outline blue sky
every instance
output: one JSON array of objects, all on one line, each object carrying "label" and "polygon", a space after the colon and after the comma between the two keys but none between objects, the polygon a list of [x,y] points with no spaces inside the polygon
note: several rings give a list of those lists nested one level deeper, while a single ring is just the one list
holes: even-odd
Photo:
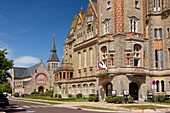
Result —
[{"label": "blue sky", "polygon": [[0,0],[0,48],[7,48],[9,53],[8,57],[14,60],[15,66],[31,66],[43,60],[45,64],[48,59],[50,52],[52,40],[52,35],[54,34],[57,51],[58,56],[61,63],[61,59],[63,52],[63,46],[65,42],[66,35],[68,34],[73,19],[82,6],[85,11],[89,0]]}]

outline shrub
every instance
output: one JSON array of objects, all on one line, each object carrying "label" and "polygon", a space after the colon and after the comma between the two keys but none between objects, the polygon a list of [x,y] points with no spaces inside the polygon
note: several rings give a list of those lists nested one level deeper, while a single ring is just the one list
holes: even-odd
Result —
[{"label": "shrub", "polygon": [[76,96],[77,100],[78,99],[82,98],[82,93],[78,93]]},{"label": "shrub", "polygon": [[53,90],[49,90],[45,91],[45,94],[50,94],[48,95],[53,94]]},{"label": "shrub", "polygon": [[89,94],[89,98],[91,96],[95,96],[95,94]]},{"label": "shrub", "polygon": [[62,98],[62,95],[60,94],[58,94],[58,98]]},{"label": "shrub", "polygon": [[160,102],[164,102],[165,100],[165,96],[163,95],[158,95],[158,101]]},{"label": "shrub", "polygon": [[35,91],[34,91],[30,94],[32,95],[37,94],[41,94],[39,92]]},{"label": "shrub", "polygon": [[165,100],[165,103],[170,103],[170,100]]},{"label": "shrub", "polygon": [[54,97],[58,97],[58,96],[57,92],[54,96]]},{"label": "shrub", "polygon": [[99,102],[99,97],[97,96],[93,96],[94,103],[95,102]]},{"label": "shrub", "polygon": [[133,97],[130,96],[128,99],[129,104],[130,103],[133,103],[133,99],[134,101]]},{"label": "shrub", "polygon": [[72,94],[68,94],[68,98],[72,98],[73,97]]},{"label": "shrub", "polygon": [[106,102],[109,103],[113,103],[113,98],[111,96],[107,96],[105,99]]},{"label": "shrub", "polygon": [[92,97],[94,96],[89,96],[88,101],[91,102],[92,102],[94,98]]},{"label": "shrub", "polygon": [[118,96],[114,97],[115,99],[115,103],[122,103],[124,99],[122,96]]}]

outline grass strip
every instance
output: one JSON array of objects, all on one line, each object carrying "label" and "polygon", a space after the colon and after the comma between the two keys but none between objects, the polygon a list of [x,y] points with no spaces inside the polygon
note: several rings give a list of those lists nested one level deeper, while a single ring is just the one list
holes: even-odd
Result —
[{"label": "grass strip", "polygon": [[98,107],[92,106],[75,106],[73,107],[80,108],[90,109],[97,110],[105,110],[112,111],[116,111],[116,110],[109,108]]},{"label": "grass strip", "polygon": [[13,98],[13,100],[20,100],[32,102],[36,102],[50,104],[60,104],[62,103],[51,101],[47,101],[39,100],[29,99],[17,98]]},{"label": "grass strip", "polygon": [[[119,107],[130,109],[154,109],[154,105],[129,105],[125,106],[121,106]],[[167,108],[169,107],[157,106],[156,105],[156,109],[160,109]]]},{"label": "grass strip", "polygon": [[53,104],[51,105],[58,104],[62,104],[57,102],[44,101],[32,100],[24,100],[27,101],[32,102],[36,102],[48,104]]}]

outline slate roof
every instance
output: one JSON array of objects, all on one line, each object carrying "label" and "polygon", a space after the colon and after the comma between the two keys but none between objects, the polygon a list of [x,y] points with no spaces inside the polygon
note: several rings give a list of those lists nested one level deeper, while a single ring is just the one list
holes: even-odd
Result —
[{"label": "slate roof", "polygon": [[37,64],[33,66],[28,68],[18,67],[14,67],[14,79],[20,79],[30,77],[34,74],[39,64]]},{"label": "slate roof", "polygon": [[59,62],[59,59],[56,53],[56,48],[54,40],[54,37],[52,43],[52,48],[50,52],[50,56],[49,57],[48,62],[52,61]]}]

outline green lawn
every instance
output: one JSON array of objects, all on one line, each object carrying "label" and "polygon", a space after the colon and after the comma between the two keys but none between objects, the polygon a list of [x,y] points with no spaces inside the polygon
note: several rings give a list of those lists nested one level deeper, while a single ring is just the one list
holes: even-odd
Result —
[{"label": "green lawn", "polygon": [[61,104],[61,103],[53,101],[49,101],[38,99],[39,100],[34,99],[30,99],[26,98],[28,99],[22,98],[14,98],[11,100],[20,100],[32,102],[36,102],[50,104]]},{"label": "green lawn", "polygon": [[88,102],[88,99],[81,99],[69,100],[65,99],[67,100],[61,100],[64,102]]},{"label": "green lawn", "polygon": [[90,109],[97,110],[103,110],[116,111],[116,110],[108,108],[99,107],[91,106],[75,106],[73,107],[80,108]]},{"label": "green lawn", "polygon": [[[125,106],[119,106],[121,107],[129,109],[154,109],[154,105],[129,105]],[[156,109],[160,109],[167,108],[169,107],[157,106],[156,105]]]},{"label": "green lawn", "polygon": [[62,103],[55,102],[45,101],[33,100],[25,100],[31,102],[36,102],[48,104],[53,104],[51,105],[56,104],[60,104]]}]

